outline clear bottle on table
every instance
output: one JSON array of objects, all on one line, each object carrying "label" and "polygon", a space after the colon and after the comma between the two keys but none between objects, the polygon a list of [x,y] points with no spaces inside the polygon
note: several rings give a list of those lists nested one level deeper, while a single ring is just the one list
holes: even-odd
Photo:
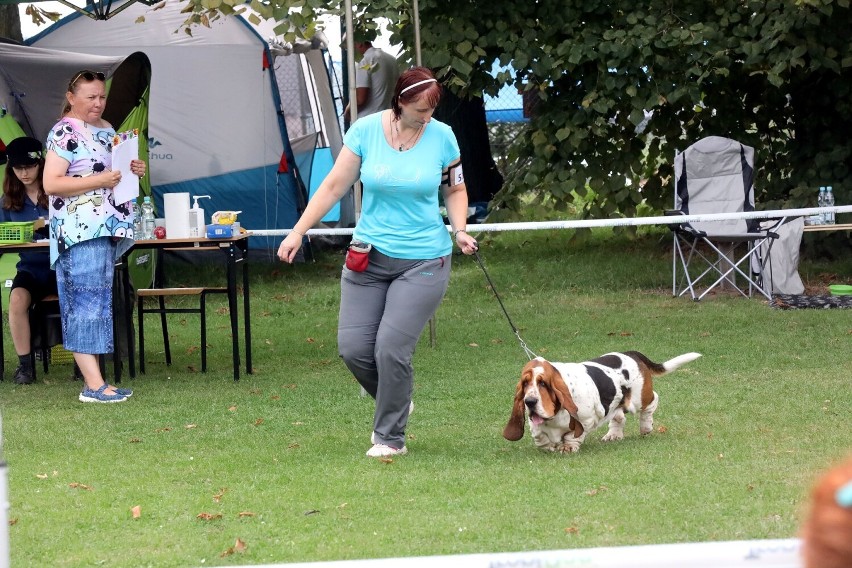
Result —
[{"label": "clear bottle on table", "polygon": [[[832,186],[827,186],[825,195],[824,202],[825,207],[834,207],[835,201],[832,191]],[[825,215],[825,220],[826,224],[835,224],[835,213],[832,211],[827,211]]]},{"label": "clear bottle on table", "polygon": [[133,221],[134,239],[139,240],[143,238],[143,232],[141,214],[140,209],[138,205],[135,200],[130,203],[132,203],[133,217],[134,215]]},{"label": "clear bottle on table", "polygon": [[[817,207],[821,208],[825,208],[825,202],[826,186],[820,186],[819,191],[817,203]],[[826,220],[824,211],[820,211],[818,214],[818,224],[825,224]]]},{"label": "clear bottle on table", "polygon": [[152,239],[155,226],[155,219],[153,207],[149,196],[145,196],[141,207],[142,215],[142,239]]}]

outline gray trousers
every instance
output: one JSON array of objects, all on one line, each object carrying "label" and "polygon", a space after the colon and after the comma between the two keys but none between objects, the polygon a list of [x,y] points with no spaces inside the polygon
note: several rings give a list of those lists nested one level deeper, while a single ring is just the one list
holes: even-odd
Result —
[{"label": "gray trousers", "polygon": [[374,249],[369,252],[369,264],[365,272],[353,272],[344,266],[341,281],[341,294],[338,333],[338,348],[340,356],[360,384],[376,401],[373,430],[376,442],[399,448],[405,446],[405,431],[412,394],[414,375],[412,359],[418,339],[425,326],[440,304],[448,287],[450,272],[450,256],[424,260],[407,260],[391,258]]}]

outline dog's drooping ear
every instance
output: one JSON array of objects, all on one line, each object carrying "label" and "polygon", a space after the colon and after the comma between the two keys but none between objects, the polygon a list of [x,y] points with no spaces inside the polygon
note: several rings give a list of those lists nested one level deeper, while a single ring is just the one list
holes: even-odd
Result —
[{"label": "dog's drooping ear", "polygon": [[524,420],[525,416],[524,397],[524,380],[522,377],[517,386],[516,393],[510,417],[503,431],[503,437],[510,441],[516,441],[521,439],[524,434]]},{"label": "dog's drooping ear", "polygon": [[552,372],[549,374],[551,387],[555,393],[558,402],[561,408],[567,411],[570,415],[575,416],[577,415],[578,409],[568,388],[557,371],[550,365],[549,370]]}]

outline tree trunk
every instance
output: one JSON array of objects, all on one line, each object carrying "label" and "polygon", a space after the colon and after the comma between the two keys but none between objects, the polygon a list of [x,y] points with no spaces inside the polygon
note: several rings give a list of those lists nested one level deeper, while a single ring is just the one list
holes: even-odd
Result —
[{"label": "tree trunk", "polygon": [[19,8],[18,4],[4,4],[0,6],[0,38],[7,38],[19,42],[23,40],[20,21]]},{"label": "tree trunk", "polygon": [[488,132],[485,116],[484,102],[481,98],[470,100],[462,100],[447,89],[445,89],[440,103],[435,112],[434,117],[452,127],[459,143],[469,202],[473,203],[482,202],[487,203],[502,186],[503,179],[492,157]]}]

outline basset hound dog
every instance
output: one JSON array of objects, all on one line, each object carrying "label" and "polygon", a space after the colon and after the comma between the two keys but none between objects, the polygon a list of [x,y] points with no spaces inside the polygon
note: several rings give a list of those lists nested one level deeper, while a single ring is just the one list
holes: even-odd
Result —
[{"label": "basset hound dog", "polygon": [[519,441],[524,435],[524,418],[527,413],[532,439],[540,449],[565,453],[578,451],[587,434],[608,422],[609,428],[602,441],[621,440],[624,435],[625,411],[639,414],[640,434],[649,434],[653,429],[653,414],[657,408],[659,397],[653,389],[653,377],[666,374],[700,357],[700,353],[686,353],[662,363],[655,363],[639,352],[628,351],[623,353],[613,352],[583,363],[566,363],[550,362],[540,357],[533,359],[524,366],[516,391],[511,416],[502,434],[509,441]]}]

